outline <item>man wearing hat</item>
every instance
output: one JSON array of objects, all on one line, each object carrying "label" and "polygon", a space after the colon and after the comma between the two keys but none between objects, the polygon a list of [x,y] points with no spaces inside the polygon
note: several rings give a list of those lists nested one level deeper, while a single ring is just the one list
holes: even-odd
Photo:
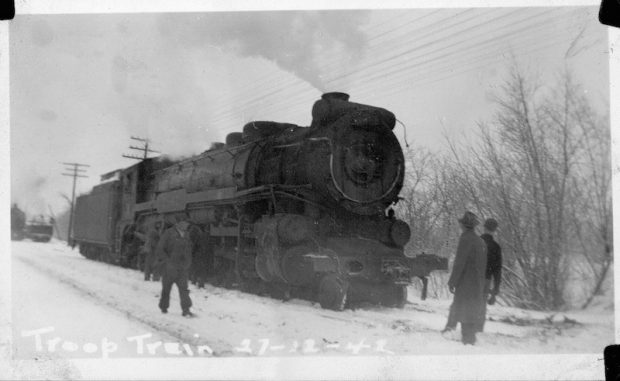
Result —
[{"label": "man wearing hat", "polygon": [[192,261],[192,244],[188,230],[190,225],[185,216],[176,216],[174,226],[173,226],[164,231],[157,246],[157,255],[158,261],[163,263],[162,291],[159,304],[162,313],[166,313],[169,306],[169,299],[172,285],[176,284],[179,292],[181,308],[184,316],[190,317],[194,315],[189,311],[192,304],[189,294],[188,283],[189,271]]},{"label": "man wearing hat", "polygon": [[[484,233],[480,237],[485,241],[487,248],[487,256],[486,279],[484,291],[484,300],[488,302],[492,306],[495,302],[495,298],[499,292],[499,288],[501,280],[502,260],[501,247],[494,239],[493,235],[498,226],[498,222],[494,218],[489,218],[484,223]],[[481,317],[477,331],[482,333],[486,317],[486,303],[485,303],[481,312]],[[491,284],[493,284],[493,288],[491,290]],[[489,299],[489,294],[491,295]]]},{"label": "man wearing hat", "polygon": [[458,322],[461,322],[462,344],[475,344],[476,339],[475,334],[479,324],[482,309],[486,302],[483,296],[484,291],[487,259],[485,242],[475,233],[474,229],[479,223],[477,216],[467,210],[462,218],[458,219],[462,232],[458,244],[452,271],[448,284],[450,292],[454,293],[454,298],[446,326],[442,333],[454,330]]}]

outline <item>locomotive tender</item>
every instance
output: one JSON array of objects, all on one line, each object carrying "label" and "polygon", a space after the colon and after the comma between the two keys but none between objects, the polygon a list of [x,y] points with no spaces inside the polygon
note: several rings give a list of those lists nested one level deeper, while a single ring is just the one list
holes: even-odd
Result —
[{"label": "locomotive tender", "polygon": [[368,302],[402,308],[407,298],[406,287],[415,275],[424,281],[423,299],[425,295],[427,277],[432,270],[447,269],[447,259],[425,253],[413,258],[405,256],[403,248],[410,238],[409,225],[395,218],[392,208],[402,187],[405,171],[403,152],[392,130],[395,124],[395,115],[385,109],[349,102],[345,93],[327,93],[313,105],[311,126],[307,127],[275,122],[250,122],[239,132],[229,133],[225,143],[215,143],[209,150],[185,160],[174,162],[158,159],[147,159],[126,169],[115,171],[118,179],[100,184],[89,194],[78,197],[73,238],[86,257],[135,267],[136,253],[140,245],[137,232],[143,232],[158,219],[188,218],[194,227],[195,255],[205,255],[211,273],[232,274],[244,290],[255,290],[259,284],[275,285],[288,290],[306,290],[325,308],[340,310],[349,302]]}]

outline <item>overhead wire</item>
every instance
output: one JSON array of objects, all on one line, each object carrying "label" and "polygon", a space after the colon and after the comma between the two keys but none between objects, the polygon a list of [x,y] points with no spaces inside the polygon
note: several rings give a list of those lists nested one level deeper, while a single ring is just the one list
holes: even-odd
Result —
[{"label": "overhead wire", "polygon": [[[244,101],[244,104],[251,104],[265,97],[270,96],[276,93],[275,89],[276,90],[283,90],[290,89],[290,85],[305,85],[306,83],[298,78],[292,78],[284,84],[277,84],[270,88],[265,89],[255,97]],[[440,27],[444,21],[451,19],[457,16],[462,14],[467,13],[468,9],[456,15],[451,15],[447,16],[442,19],[435,21],[434,28]],[[413,33],[419,30],[426,29],[429,27],[425,26],[420,26],[420,27],[408,32]],[[392,30],[396,30],[404,26],[402,24],[398,27]],[[389,49],[382,43],[382,47],[387,50]],[[376,38],[374,36],[368,41],[372,41]],[[241,105],[237,105],[238,108]]]},{"label": "overhead wire", "polygon": [[[239,98],[247,91],[250,92],[254,89],[263,89],[264,91],[263,84],[268,84],[272,82],[282,76],[282,70],[278,70],[267,77],[254,82],[247,85],[243,88],[236,90]],[[375,29],[384,24],[393,23],[395,19],[399,18],[403,18],[408,16],[407,12],[401,12],[395,17],[390,18],[376,24],[372,25],[366,30],[363,32],[368,33]],[[376,39],[386,34],[397,30],[411,23],[419,18],[412,20],[408,20],[404,23],[397,25],[396,27],[378,34],[367,40],[367,42],[371,42]],[[441,10],[435,10],[429,13],[431,14],[436,13]],[[420,18],[426,16],[425,15],[420,17]]]},{"label": "overhead wire", "polygon": [[[505,36],[511,33],[513,34],[519,32],[520,32],[525,29],[535,30],[536,29],[545,23],[541,23],[537,26],[532,26],[528,25],[524,28],[521,29],[517,31],[512,31],[501,36]],[[400,71],[400,72],[409,70],[410,68],[406,67],[398,71]],[[453,51],[452,53],[448,53],[441,56],[442,57],[448,56],[451,54],[455,54]],[[375,77],[384,77],[384,73],[380,73]],[[468,49],[462,49],[456,52],[464,51],[469,49],[470,51],[471,47],[466,48]],[[435,50],[438,51],[442,51],[439,48]],[[429,63],[433,61],[431,60],[427,60],[430,61],[426,63]],[[485,42],[492,42],[492,38],[491,40]],[[410,66],[414,67],[417,65],[412,65]],[[482,47],[478,46],[479,50]],[[434,60],[438,59],[436,56]],[[501,40],[498,42],[501,43]],[[476,46],[473,47],[476,48]]]},{"label": "overhead wire", "polygon": [[[390,74],[397,73],[400,71],[406,70],[407,69],[403,69],[401,70],[398,69],[394,70],[390,73],[386,73],[378,69],[378,73],[374,76],[377,77],[382,77],[387,74]],[[279,91],[286,91],[291,92],[291,88],[280,88],[276,90],[278,91],[273,91],[273,92],[268,94],[268,95],[272,95]],[[364,77],[359,80],[363,81],[369,81],[368,77]],[[440,47],[436,49],[434,50],[436,51],[440,51],[444,48]],[[296,96],[297,96],[301,95],[297,93]],[[349,73],[345,74],[349,76]],[[215,121],[219,122],[219,119]],[[455,45],[454,43],[451,45]],[[402,57],[404,56],[399,56]]]},{"label": "overhead wire", "polygon": [[[293,84],[292,81],[290,86],[288,82],[285,86],[278,86],[274,87],[271,91],[267,93],[263,93],[256,97],[246,102],[247,106],[253,102],[264,99],[266,97],[270,97],[280,92],[289,92],[295,95],[299,95],[300,93],[297,88],[306,84],[302,81],[298,81],[295,79],[292,80],[297,83]],[[211,119],[213,123],[217,123],[223,121],[215,117]],[[223,115],[228,116],[227,114],[232,114],[229,112]],[[243,108],[245,105],[240,106],[236,106]],[[455,16],[453,15],[448,17],[451,18]],[[396,59],[401,57],[399,56],[394,58]],[[359,68],[354,69],[359,71]],[[354,73],[347,73],[347,75]],[[436,40],[440,42],[440,40]]]}]

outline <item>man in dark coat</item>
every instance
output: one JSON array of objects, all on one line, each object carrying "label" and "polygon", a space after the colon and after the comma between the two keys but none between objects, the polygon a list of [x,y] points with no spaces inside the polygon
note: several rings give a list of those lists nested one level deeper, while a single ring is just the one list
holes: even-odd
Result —
[{"label": "man in dark coat", "polygon": [[[487,256],[486,279],[484,293],[484,300],[491,304],[491,305],[495,303],[495,299],[498,293],[501,280],[502,258],[501,247],[494,239],[493,235],[498,226],[498,222],[494,218],[489,218],[484,223],[484,227],[485,233],[480,236],[485,241],[487,248]],[[481,312],[482,313],[477,331],[482,332],[484,328],[484,324],[486,319],[486,303],[485,303]]]},{"label": "man in dark coat", "polygon": [[181,308],[183,312],[183,316],[194,316],[190,311],[192,303],[189,295],[188,282],[189,270],[191,266],[192,258],[192,245],[189,232],[188,233],[189,222],[182,218],[178,218],[175,225],[166,230],[162,235],[157,247],[157,253],[158,261],[163,262],[162,290],[159,307],[163,313],[167,313],[172,285],[176,284],[179,291]]},{"label": "man in dark coat", "polygon": [[483,240],[475,233],[474,229],[479,223],[477,216],[468,210],[459,221],[462,232],[459,241],[451,275],[448,284],[450,292],[454,293],[454,299],[451,307],[446,327],[442,332],[454,330],[458,322],[461,322],[462,344],[474,344],[476,340],[475,336],[482,309],[486,302],[483,297],[485,283],[486,265],[486,246]]}]

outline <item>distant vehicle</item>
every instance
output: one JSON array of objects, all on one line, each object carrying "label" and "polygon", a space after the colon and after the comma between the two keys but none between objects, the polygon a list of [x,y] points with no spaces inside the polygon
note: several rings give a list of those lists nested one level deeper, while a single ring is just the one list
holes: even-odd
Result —
[{"label": "distant vehicle", "polygon": [[54,219],[50,217],[47,221],[43,215],[40,216],[26,223],[26,214],[14,203],[11,208],[11,239],[17,241],[23,240],[24,238],[28,238],[36,242],[48,242],[50,241],[54,231]]},{"label": "distant vehicle", "polygon": [[41,217],[26,224],[25,229],[25,237],[29,238],[36,242],[49,242],[53,234],[53,222],[51,219],[46,222],[42,216]]},{"label": "distant vehicle", "polygon": [[24,237],[24,231],[26,223],[26,216],[24,212],[16,205],[18,204],[13,204],[11,208],[11,240],[22,240]]}]

